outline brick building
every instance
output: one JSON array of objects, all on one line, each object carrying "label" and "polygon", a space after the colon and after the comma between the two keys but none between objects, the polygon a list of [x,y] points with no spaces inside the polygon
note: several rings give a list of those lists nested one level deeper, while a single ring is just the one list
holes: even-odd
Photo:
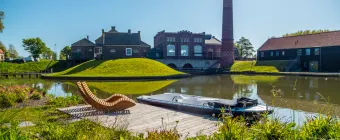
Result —
[{"label": "brick building", "polygon": [[[183,30],[185,31],[173,32],[168,32],[162,31],[157,33],[157,34],[154,38],[154,49],[148,53],[148,58],[161,59],[183,59],[206,60],[219,60],[221,57],[221,52],[222,42],[213,36],[204,32],[202,33],[193,33],[189,31]],[[234,49],[237,54],[238,56],[238,51]]]},{"label": "brick building", "polygon": [[146,52],[150,50],[152,47],[141,40],[141,32],[136,33],[132,33],[130,29],[128,32],[118,32],[114,26],[112,26],[110,31],[106,32],[102,29],[102,34],[99,38],[95,40],[95,43],[91,42],[88,37],[78,41],[72,44],[72,60],[87,60],[96,59],[103,60],[123,58],[133,58],[144,57]]}]

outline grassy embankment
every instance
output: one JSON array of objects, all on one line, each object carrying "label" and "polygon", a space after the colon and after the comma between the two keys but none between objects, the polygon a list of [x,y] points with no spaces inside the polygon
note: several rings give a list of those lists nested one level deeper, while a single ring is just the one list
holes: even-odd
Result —
[{"label": "grassy embankment", "polygon": [[93,60],[89,61],[68,69],[64,71],[52,74],[46,75],[48,77],[149,77],[181,75],[186,74],[175,70],[159,62],[150,59],[138,58],[132,58],[130,59],[105,60]]},{"label": "grassy embankment", "polygon": [[[35,62],[30,62],[18,64],[16,63],[0,62],[0,72],[5,73],[19,73],[38,72],[43,72],[47,69],[46,68],[50,71],[52,68],[54,72],[63,70],[67,67],[64,65],[66,65],[64,61],[59,61],[41,60],[43,61]],[[51,61],[51,65],[50,63]],[[48,69],[47,67],[48,65]]]},{"label": "grassy embankment", "polygon": [[253,72],[270,73],[274,73],[279,72],[284,70],[284,66],[286,66],[287,65],[289,61],[235,61],[235,62],[230,69],[230,71],[235,72]]}]

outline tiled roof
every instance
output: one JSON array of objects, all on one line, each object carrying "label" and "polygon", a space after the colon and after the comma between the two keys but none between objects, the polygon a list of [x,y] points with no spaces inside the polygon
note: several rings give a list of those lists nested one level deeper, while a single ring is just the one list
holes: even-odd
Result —
[{"label": "tiled roof", "polygon": [[340,46],[340,31],[331,31],[333,32],[328,32],[316,34],[306,35],[296,36],[277,38],[272,38],[267,40],[258,50],[259,51],[273,50],[288,49],[306,48],[319,47],[338,46]]},{"label": "tiled roof", "polygon": [[85,38],[83,39],[82,39],[72,44],[72,46],[94,46],[96,45],[89,40]]},{"label": "tiled roof", "polygon": [[4,54],[3,50],[1,48],[0,50],[0,54]]},{"label": "tiled roof", "polygon": [[151,46],[143,41],[141,41],[141,46],[144,47],[151,47]]},{"label": "tiled roof", "polygon": [[222,42],[216,38],[215,37],[211,37],[213,38],[207,39],[205,40],[205,44],[210,45],[222,45]]},{"label": "tiled roof", "polygon": [[[112,32],[106,32],[104,33],[105,37],[105,45],[140,45],[141,42],[139,40],[139,34],[137,33],[124,33],[116,32],[118,33]],[[103,37],[101,36],[96,40],[96,44],[102,44],[103,40]]]}]

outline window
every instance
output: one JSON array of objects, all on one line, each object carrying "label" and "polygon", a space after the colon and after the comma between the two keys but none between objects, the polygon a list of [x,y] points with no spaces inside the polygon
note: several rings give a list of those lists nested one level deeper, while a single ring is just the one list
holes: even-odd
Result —
[{"label": "window", "polygon": [[132,48],[126,48],[126,56],[132,56]]},{"label": "window", "polygon": [[274,56],[274,52],[270,52],[271,56]]},{"label": "window", "polygon": [[299,49],[297,51],[297,56],[302,56],[302,51],[303,50]]},{"label": "window", "polygon": [[198,45],[194,46],[194,56],[202,56],[202,46]]},{"label": "window", "polygon": [[167,56],[176,56],[176,52],[175,54],[176,50],[174,45],[168,45],[167,48]]},{"label": "window", "polygon": [[310,55],[310,49],[306,49],[306,55]]},{"label": "window", "polygon": [[167,37],[167,42],[175,42],[176,38],[175,40],[175,37]]},{"label": "window", "polygon": [[181,48],[181,56],[188,56],[189,55],[188,52],[189,54],[189,49],[187,45],[182,45]]},{"label": "window", "polygon": [[100,47],[96,48],[95,49],[95,54],[102,54],[102,48]]},{"label": "window", "polygon": [[76,48],[75,52],[81,52],[81,49],[80,48]]},{"label": "window", "polygon": [[276,51],[276,56],[279,56],[279,51]]},{"label": "window", "polygon": [[264,57],[264,52],[261,52],[261,57]]},{"label": "window", "polygon": [[222,51],[218,50],[216,52],[216,57],[221,57],[221,52]]},{"label": "window", "polygon": [[320,55],[320,49],[319,48],[315,48],[314,51],[314,55]]},{"label": "window", "polygon": [[189,42],[189,38],[181,38],[181,42]]},{"label": "window", "polygon": [[286,55],[285,54],[285,51],[282,51],[282,56]]},{"label": "window", "polygon": [[89,52],[92,52],[92,49],[89,49]]},{"label": "window", "polygon": [[112,53],[115,53],[117,51],[114,49],[110,49],[111,54]]},{"label": "window", "polygon": [[202,38],[194,38],[194,42],[202,42]]}]

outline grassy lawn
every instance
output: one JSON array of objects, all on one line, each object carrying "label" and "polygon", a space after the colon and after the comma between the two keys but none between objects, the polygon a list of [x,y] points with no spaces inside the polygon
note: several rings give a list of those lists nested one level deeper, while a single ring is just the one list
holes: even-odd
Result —
[{"label": "grassy lawn", "polygon": [[149,59],[139,58],[133,58],[129,59],[107,60],[94,60],[86,62],[66,70],[61,72],[48,75],[46,76],[79,77],[136,77],[163,76],[180,75],[185,73],[180,72],[173,69],[157,61]]},{"label": "grassy lawn", "polygon": [[283,67],[288,64],[288,61],[235,61],[235,62],[232,66],[230,70],[233,72],[269,72],[273,73],[281,71],[285,68]]}]

